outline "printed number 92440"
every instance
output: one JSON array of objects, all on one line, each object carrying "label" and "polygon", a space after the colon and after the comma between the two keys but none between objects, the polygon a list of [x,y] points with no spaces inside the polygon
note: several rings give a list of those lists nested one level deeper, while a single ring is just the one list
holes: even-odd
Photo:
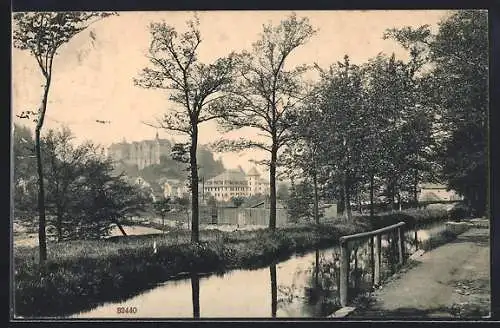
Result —
[{"label": "printed number 92440", "polygon": [[117,307],[117,309],[116,309],[118,314],[133,314],[137,313],[137,307]]}]

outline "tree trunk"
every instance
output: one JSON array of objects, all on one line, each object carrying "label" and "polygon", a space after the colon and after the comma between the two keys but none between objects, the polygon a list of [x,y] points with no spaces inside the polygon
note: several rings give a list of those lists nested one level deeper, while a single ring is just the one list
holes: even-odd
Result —
[{"label": "tree trunk", "polygon": [[38,183],[39,190],[38,195],[38,203],[39,225],[38,229],[39,245],[39,257],[40,265],[44,264],[47,258],[46,231],[45,199],[44,180],[43,169],[43,165],[41,157],[41,144],[40,140],[41,126],[39,127],[37,126],[35,133],[35,147],[37,163]]},{"label": "tree trunk", "polygon": [[115,223],[121,232],[123,236],[127,236],[127,235],[123,227],[119,222],[118,220],[114,220],[113,222]]},{"label": "tree trunk", "polygon": [[393,179],[391,178],[389,178],[387,188],[387,196],[390,206],[390,210],[394,210],[395,208],[395,184]]},{"label": "tree trunk", "polygon": [[274,146],[271,152],[270,175],[270,206],[269,229],[273,232],[276,228],[276,170],[277,154],[277,150]]},{"label": "tree trunk", "polygon": [[357,200],[359,212],[362,216],[363,213],[363,207],[362,209],[363,204],[362,203],[361,193],[360,191],[357,195]]},{"label": "tree trunk", "polygon": [[315,284],[314,284],[316,291],[319,287],[319,258],[320,260],[319,253],[319,249],[316,249],[315,254]]},{"label": "tree trunk", "polygon": [[350,194],[347,178],[344,179],[343,190],[344,193],[345,207],[348,221],[352,219],[352,214],[350,202]]},{"label": "tree trunk", "polygon": [[374,176],[372,173],[370,176],[370,217],[372,217],[373,219],[374,213]]},{"label": "tree trunk", "polygon": [[398,205],[398,211],[401,211],[402,209],[401,199],[401,195],[399,191],[396,194]]},{"label": "tree trunk", "polygon": [[414,206],[417,207],[418,207],[418,188],[419,178],[418,169],[415,169],[414,183],[413,194],[414,192],[413,198]]},{"label": "tree trunk", "polygon": [[271,265],[270,268],[271,291],[271,314],[274,319],[276,317],[277,307],[277,278],[276,265]]},{"label": "tree trunk", "polygon": [[200,301],[199,303],[200,294],[199,277],[197,273],[192,273],[191,276],[192,294],[193,314],[193,318],[197,319],[200,318]]},{"label": "tree trunk", "polygon": [[56,220],[57,238],[58,242],[61,242],[63,238],[62,233],[62,210],[59,206],[57,210]]},{"label": "tree trunk", "polygon": [[314,215],[314,219],[316,224],[319,224],[319,200],[318,191],[317,178],[317,174],[316,170],[315,169],[313,173],[313,177],[314,197],[314,209],[313,207]]},{"label": "tree trunk", "polygon": [[337,214],[338,216],[342,216],[344,215],[345,207],[345,198],[343,186],[342,185],[341,191],[339,197],[339,203],[337,207]]},{"label": "tree trunk", "polygon": [[43,266],[46,261],[47,257],[46,230],[45,196],[43,166],[41,155],[41,130],[43,126],[46,110],[51,81],[51,76],[50,73],[46,75],[46,79],[40,112],[35,130],[35,148],[37,164],[38,182],[39,189],[38,196],[39,227],[38,231],[39,239],[39,260],[40,266]]},{"label": "tree trunk", "polygon": [[193,124],[193,130],[191,138],[190,157],[191,183],[192,204],[191,205],[192,212],[191,227],[192,232],[191,237],[191,243],[199,243],[199,213],[198,176],[197,159],[196,154],[197,150],[198,128],[197,124]]}]

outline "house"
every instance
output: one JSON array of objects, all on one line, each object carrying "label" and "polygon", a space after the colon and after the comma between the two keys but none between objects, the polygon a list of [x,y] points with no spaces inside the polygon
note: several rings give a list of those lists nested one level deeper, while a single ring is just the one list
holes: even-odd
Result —
[{"label": "house", "polygon": [[189,191],[184,181],[183,181],[176,179],[167,179],[163,180],[163,186],[164,196],[165,198],[169,198],[176,197],[181,198]]},{"label": "house", "polygon": [[247,174],[247,181],[250,188],[250,195],[254,195],[261,194],[263,195],[268,193],[269,191],[269,181],[266,180],[262,178],[260,174],[254,166]]},{"label": "house", "polygon": [[247,173],[244,172],[241,168],[227,170],[221,174],[205,181],[203,187],[204,194],[209,194],[219,201],[227,201],[234,197],[246,197],[260,194],[265,195],[269,193],[269,182],[266,180],[261,178],[259,173],[254,167]]},{"label": "house", "polygon": [[244,197],[250,195],[250,187],[248,186],[247,177],[242,170],[234,169],[230,170],[227,170],[221,174],[213,178],[206,180],[203,187],[205,194],[209,194],[213,196],[216,200],[223,201],[227,201],[234,197],[239,196]]},{"label": "house", "polygon": [[423,183],[419,185],[418,200],[422,202],[429,201],[449,201],[460,200],[463,198],[458,194],[453,190],[447,190],[447,186],[443,184],[433,183]]}]

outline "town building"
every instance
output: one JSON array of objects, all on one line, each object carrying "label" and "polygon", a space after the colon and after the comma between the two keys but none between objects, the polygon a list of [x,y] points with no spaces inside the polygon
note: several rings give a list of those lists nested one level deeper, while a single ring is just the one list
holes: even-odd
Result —
[{"label": "town building", "polygon": [[189,189],[187,186],[185,181],[183,181],[176,179],[166,179],[162,182],[164,193],[164,197],[167,198],[174,198],[172,197],[182,198],[185,194],[189,193]]},{"label": "town building", "polygon": [[238,169],[233,169],[227,170],[221,174],[204,182],[203,189],[205,195],[208,194],[213,196],[217,201],[227,201],[234,197],[247,197],[260,194],[268,194],[269,186],[269,182],[266,180],[261,178],[259,173],[254,167],[246,174],[241,168]]},{"label": "town building", "polygon": [[259,172],[257,171],[255,167],[253,167],[247,174],[247,181],[250,188],[250,195],[254,195],[261,194],[263,195],[268,193],[269,191],[269,182],[261,177]]},{"label": "town building", "polygon": [[446,186],[442,184],[430,183],[422,183],[419,187],[418,200],[423,202],[428,201],[451,201],[462,200],[462,197],[453,190],[447,190]]},{"label": "town building", "polygon": [[171,141],[164,139],[160,139],[157,132],[155,139],[151,140],[136,141],[129,143],[124,140],[119,143],[113,143],[108,148],[108,155],[117,163],[121,162],[128,165],[136,166],[140,170],[150,165],[156,164],[160,164],[160,157],[170,154],[172,147]]}]

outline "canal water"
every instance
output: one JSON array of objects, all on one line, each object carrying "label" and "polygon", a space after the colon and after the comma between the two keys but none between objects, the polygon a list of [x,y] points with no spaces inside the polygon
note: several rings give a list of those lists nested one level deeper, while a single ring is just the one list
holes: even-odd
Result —
[{"label": "canal water", "polygon": [[[287,260],[264,268],[253,270],[233,270],[221,275],[200,276],[193,274],[187,279],[168,281],[125,301],[105,304],[86,312],[75,314],[72,318],[234,318],[242,317],[249,318],[262,318],[277,317],[284,318],[325,317],[340,308],[338,289],[339,277],[339,248],[334,247],[294,256]],[[351,268],[349,276],[350,288],[350,295],[368,292],[372,286],[373,269],[371,265],[371,246],[367,241],[353,246],[351,253]],[[393,264],[397,258],[395,238],[388,237],[382,239],[383,258],[382,273],[386,277],[394,272],[395,268]],[[444,223],[436,223],[421,229],[416,233],[420,242],[445,229]],[[416,250],[414,240],[414,231],[406,231],[406,250],[410,254]]]}]

